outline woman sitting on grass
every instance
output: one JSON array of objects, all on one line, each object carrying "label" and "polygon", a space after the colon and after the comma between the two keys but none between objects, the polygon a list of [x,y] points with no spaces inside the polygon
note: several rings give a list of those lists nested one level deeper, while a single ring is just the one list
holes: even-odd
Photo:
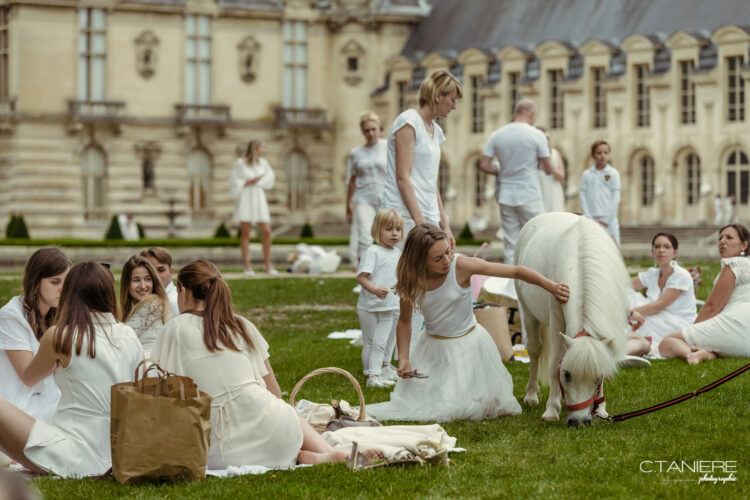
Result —
[{"label": "woman sitting on grass", "polygon": [[65,279],[62,289],[56,325],[47,331],[41,340],[38,352],[24,371],[24,378],[34,383],[39,381],[54,371],[55,381],[62,394],[56,413],[49,421],[36,419],[0,398],[0,450],[27,468],[38,473],[51,473],[66,477],[98,476],[104,474],[111,466],[110,423],[110,391],[112,385],[132,380],[136,367],[143,357],[141,345],[132,329],[118,322],[119,311],[115,293],[113,276],[109,270],[93,261],[74,265]]},{"label": "woman sitting on grass", "polygon": [[[567,302],[570,293],[567,285],[554,282],[526,267],[487,262],[481,259],[453,254],[446,233],[429,224],[419,224],[409,233],[398,265],[395,291],[400,297],[400,314],[397,327],[398,369],[399,380],[388,402],[367,406],[368,413],[379,419],[396,420],[432,420],[445,421],[463,419],[477,420],[521,413],[521,408],[513,394],[512,380],[489,333],[477,322],[472,308],[470,279],[473,274],[519,279],[542,287],[561,303]],[[425,323],[424,331],[413,351],[413,360],[409,355],[412,309],[420,307]]]},{"label": "woman sitting on grass", "polygon": [[666,358],[685,358],[688,363],[695,364],[718,357],[750,357],[750,259],[747,254],[750,243],[750,231],[742,224],[731,224],[720,229],[718,246],[722,268],[709,297],[697,316],[694,324],[666,337],[659,346],[660,354]]},{"label": "woman sitting on grass", "polygon": [[[251,322],[233,313],[229,288],[212,263],[198,260],[182,268],[177,277],[179,316],[168,322],[152,354],[166,370],[191,377],[201,390],[213,397],[211,412],[211,442],[207,466],[211,469],[224,469],[230,466],[261,465],[268,467],[282,467],[301,463],[310,464],[344,461],[347,455],[333,450],[308,423],[300,419],[295,410],[281,399],[281,392],[269,361],[268,344]],[[371,458],[378,457],[378,452],[368,452]]]}]

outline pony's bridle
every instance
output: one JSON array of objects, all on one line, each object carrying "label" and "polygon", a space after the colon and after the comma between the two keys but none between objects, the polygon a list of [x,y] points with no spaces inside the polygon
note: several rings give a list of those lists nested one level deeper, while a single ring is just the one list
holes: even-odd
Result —
[{"label": "pony's bridle", "polygon": [[[574,404],[568,404],[565,397],[565,392],[560,377],[560,366],[558,366],[558,382],[564,405],[567,411],[575,411],[583,409],[593,404],[591,412],[593,416],[596,416],[596,411],[601,404],[605,401],[605,397],[602,395],[603,389],[603,377],[599,382],[595,391],[591,397],[582,402]],[[590,334],[582,330],[573,338],[575,339],[579,337],[587,336],[591,337]],[[561,357],[560,364],[563,362]]]}]

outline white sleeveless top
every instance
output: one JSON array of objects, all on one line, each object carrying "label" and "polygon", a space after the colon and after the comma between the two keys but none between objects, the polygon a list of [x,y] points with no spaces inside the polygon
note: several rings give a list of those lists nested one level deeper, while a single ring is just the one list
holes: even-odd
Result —
[{"label": "white sleeveless top", "polygon": [[447,337],[458,337],[466,333],[476,325],[476,319],[473,312],[471,293],[471,286],[464,288],[457,283],[456,274],[456,264],[459,257],[458,254],[453,260],[445,280],[441,286],[434,290],[426,292],[423,298],[421,310],[425,321],[425,331],[428,335]]}]

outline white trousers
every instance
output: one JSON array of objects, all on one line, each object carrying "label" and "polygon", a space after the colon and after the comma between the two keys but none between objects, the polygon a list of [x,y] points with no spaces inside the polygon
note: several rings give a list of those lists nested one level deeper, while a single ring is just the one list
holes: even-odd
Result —
[{"label": "white trousers", "polygon": [[377,213],[377,208],[368,203],[362,202],[357,202],[354,207],[354,219],[353,223],[357,229],[357,254],[360,258],[368,248],[372,245],[373,241],[371,230],[374,219]]},{"label": "white trousers", "polygon": [[364,373],[369,376],[380,375],[383,365],[390,362],[396,341],[396,327],[398,319],[398,310],[380,311],[373,312],[357,309],[363,337],[362,358]]},{"label": "white trousers", "polygon": [[532,203],[516,206],[511,206],[500,204],[501,218],[501,223],[504,239],[504,263],[514,265],[514,256],[515,246],[522,227],[532,218],[544,212],[543,201],[540,199]]}]

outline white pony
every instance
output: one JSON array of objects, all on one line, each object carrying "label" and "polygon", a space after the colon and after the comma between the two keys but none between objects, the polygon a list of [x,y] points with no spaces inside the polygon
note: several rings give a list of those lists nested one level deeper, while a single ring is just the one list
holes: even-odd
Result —
[{"label": "white pony", "polygon": [[561,392],[568,411],[567,422],[570,426],[590,425],[592,413],[606,419],[602,386],[604,378],[616,372],[618,359],[623,357],[628,305],[626,291],[628,276],[621,254],[611,237],[595,221],[570,213],[552,212],[536,216],[524,226],[518,238],[515,256],[516,264],[532,268],[550,279],[570,286],[570,299],[563,306],[541,288],[516,279],[516,287],[528,340],[528,350],[530,357],[530,374],[524,402],[531,406],[537,405],[539,388],[537,377],[550,385],[550,393],[542,419],[550,421],[559,419]]}]

